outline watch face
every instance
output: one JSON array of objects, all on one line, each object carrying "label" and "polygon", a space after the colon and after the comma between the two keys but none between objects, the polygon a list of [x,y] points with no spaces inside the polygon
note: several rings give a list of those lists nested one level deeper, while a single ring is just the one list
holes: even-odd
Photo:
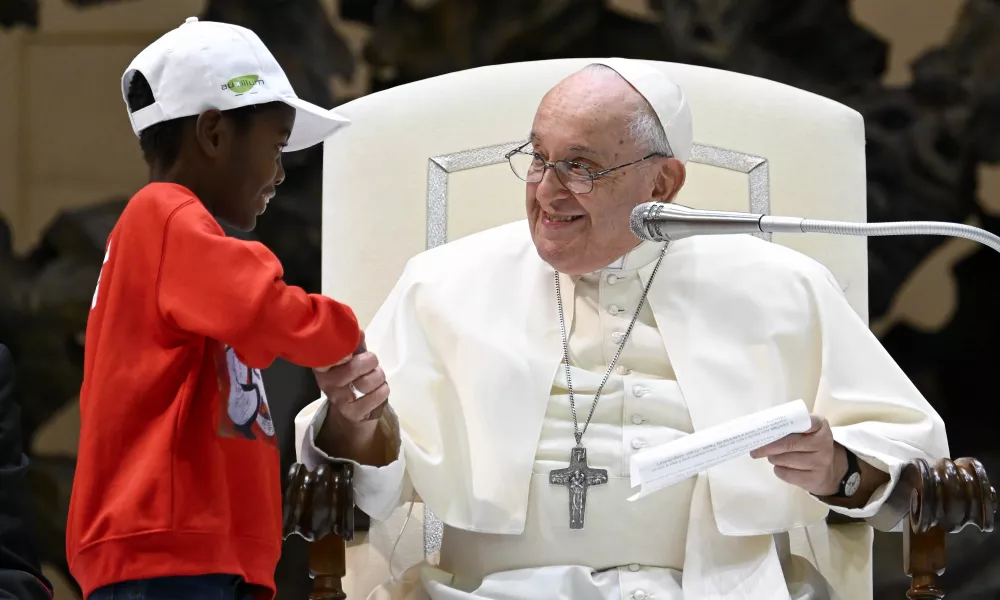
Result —
[{"label": "watch face", "polygon": [[855,494],[860,486],[861,482],[861,477],[860,473],[852,473],[847,479],[844,486],[844,495],[849,497]]}]

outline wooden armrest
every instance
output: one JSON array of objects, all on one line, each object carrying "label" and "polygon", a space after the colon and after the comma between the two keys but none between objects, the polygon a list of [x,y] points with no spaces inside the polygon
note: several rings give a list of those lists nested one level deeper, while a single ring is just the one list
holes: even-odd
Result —
[{"label": "wooden armrest", "polygon": [[346,575],[346,542],[353,539],[355,527],[354,518],[353,465],[346,463],[322,464],[311,472],[303,465],[296,463],[291,468],[284,499],[283,534],[285,538],[296,534],[311,542],[309,549],[309,567],[313,585],[309,600],[342,600],[346,598],[341,581]]},{"label": "wooden armrest", "polygon": [[960,531],[971,524],[985,533],[993,530],[997,501],[996,490],[991,486],[983,465],[975,458],[960,458],[955,460],[941,459],[932,465],[923,459],[912,460],[904,468],[898,485],[910,496],[908,522],[904,527],[904,571],[911,579],[911,586],[906,596],[911,600],[941,600],[946,594],[937,586],[937,577],[944,573],[946,566],[946,535]]}]

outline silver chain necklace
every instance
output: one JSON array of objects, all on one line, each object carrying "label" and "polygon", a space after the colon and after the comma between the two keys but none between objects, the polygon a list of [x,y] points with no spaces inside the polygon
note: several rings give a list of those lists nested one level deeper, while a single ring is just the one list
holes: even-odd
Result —
[{"label": "silver chain necklace", "polygon": [[587,491],[592,486],[608,483],[607,470],[590,468],[587,463],[587,453],[581,439],[589,426],[601,394],[611,374],[636,323],[650,288],[665,255],[667,245],[663,246],[655,266],[645,287],[636,310],[598,389],[583,429],[579,428],[574,394],[571,379],[569,347],[559,273],[554,271],[554,278],[558,312],[564,352],[563,359],[567,388],[574,427],[575,446],[571,452],[569,468],[550,471],[550,484],[567,486],[569,494],[570,529],[582,529],[584,525]]}]

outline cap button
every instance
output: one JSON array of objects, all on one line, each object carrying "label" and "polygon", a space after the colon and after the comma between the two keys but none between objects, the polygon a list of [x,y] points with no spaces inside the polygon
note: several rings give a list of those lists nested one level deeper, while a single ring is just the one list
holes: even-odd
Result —
[{"label": "cap button", "polygon": [[191,23],[198,22],[198,17],[193,16],[185,19],[185,23]]}]

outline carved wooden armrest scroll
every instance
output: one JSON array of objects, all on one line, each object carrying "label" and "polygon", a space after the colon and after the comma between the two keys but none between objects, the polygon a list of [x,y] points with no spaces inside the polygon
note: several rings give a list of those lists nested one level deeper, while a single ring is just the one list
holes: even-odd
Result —
[{"label": "carved wooden armrest scroll", "polygon": [[911,600],[941,600],[946,594],[937,586],[937,577],[944,573],[946,565],[946,534],[959,532],[970,524],[984,532],[993,531],[997,499],[995,488],[991,486],[983,465],[975,458],[960,458],[955,460],[941,459],[932,465],[923,459],[912,460],[904,467],[899,484],[908,492],[910,503],[908,522],[904,527],[904,571],[911,579],[911,586],[906,596]]},{"label": "carved wooden armrest scroll", "polygon": [[321,464],[311,472],[304,465],[296,463],[291,468],[284,500],[284,538],[296,534],[311,542],[309,549],[309,563],[310,575],[313,579],[313,589],[309,600],[342,600],[346,598],[341,581],[346,575],[346,542],[353,539],[355,528],[354,518],[353,465],[346,463]]}]

